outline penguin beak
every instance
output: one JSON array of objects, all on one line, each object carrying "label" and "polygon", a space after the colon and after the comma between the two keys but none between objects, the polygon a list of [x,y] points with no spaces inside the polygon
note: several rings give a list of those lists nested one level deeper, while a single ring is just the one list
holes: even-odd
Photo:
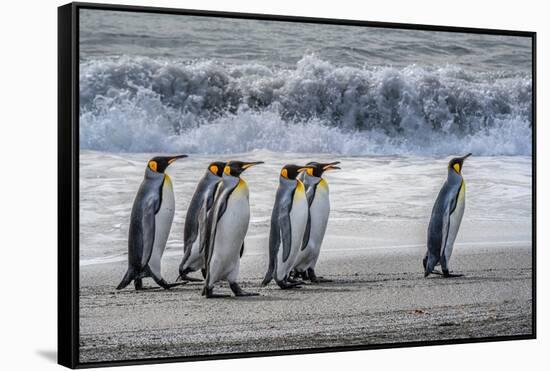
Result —
[{"label": "penguin beak", "polygon": [[340,162],[338,161],[334,162],[328,164],[325,164],[322,169],[323,169],[324,173],[325,171],[341,169],[340,167],[334,165],[340,164]]},{"label": "penguin beak", "polygon": [[257,161],[255,162],[249,162],[245,163],[242,165],[242,169],[245,170],[251,167],[259,164],[263,164],[265,162],[261,161]]},{"label": "penguin beak", "polygon": [[472,153],[468,153],[468,154],[462,157],[462,161],[464,161],[464,160],[472,155]]},{"label": "penguin beak", "polygon": [[179,156],[174,156],[168,159],[168,161],[167,161],[169,165],[171,164],[178,159],[183,158],[189,157],[186,155],[177,155]]}]

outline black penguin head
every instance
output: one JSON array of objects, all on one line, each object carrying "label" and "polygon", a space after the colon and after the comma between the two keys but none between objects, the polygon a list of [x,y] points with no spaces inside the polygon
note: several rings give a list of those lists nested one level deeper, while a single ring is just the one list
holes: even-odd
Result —
[{"label": "black penguin head", "polygon": [[242,172],[251,167],[263,163],[263,161],[250,162],[234,161],[229,161],[225,166],[223,172],[227,175],[233,176],[235,177],[239,177]]},{"label": "black penguin head", "polygon": [[217,176],[221,177],[223,174],[226,163],[224,162],[213,162],[209,164],[208,168],[211,173]]},{"label": "black penguin head", "polygon": [[164,173],[164,172],[169,165],[178,159],[187,157],[187,155],[178,155],[176,156],[158,156],[151,159],[148,163],[148,168],[153,171],[159,173]]},{"label": "black penguin head", "polygon": [[327,171],[339,169],[341,169],[340,167],[336,166],[334,166],[340,163],[339,161],[334,161],[336,162],[326,163],[310,162],[306,165],[308,168],[306,171],[308,175],[318,177],[322,177],[323,173]]},{"label": "black penguin head", "polygon": [[472,153],[468,153],[468,154],[462,157],[459,157],[451,159],[448,166],[449,169],[453,169],[456,173],[460,174],[462,169],[463,163],[465,159],[472,155]]},{"label": "black penguin head", "polygon": [[283,167],[280,174],[283,178],[291,180],[295,180],[299,174],[299,173],[309,170],[307,169],[312,169],[312,167],[306,166],[299,166],[291,164],[288,164]]}]

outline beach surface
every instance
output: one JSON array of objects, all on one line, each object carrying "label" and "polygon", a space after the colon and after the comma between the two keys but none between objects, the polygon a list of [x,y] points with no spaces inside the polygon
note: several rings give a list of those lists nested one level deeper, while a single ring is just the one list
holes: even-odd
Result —
[{"label": "beach surface", "polygon": [[[191,283],[168,291],[158,290],[135,292],[131,286],[121,291],[114,290],[127,269],[127,233],[133,199],[143,177],[144,165],[154,154],[115,154],[87,151],[80,155],[80,358],[82,362],[332,347],[363,344],[387,344],[399,342],[490,337],[532,333],[531,159],[523,156],[471,157],[465,162],[463,173],[467,184],[466,209],[451,261],[451,271],[466,274],[459,278],[424,277],[421,261],[426,249],[426,232],[433,203],[446,176],[448,158],[384,156],[347,157],[322,154],[298,154],[260,151],[230,156],[236,159],[266,161],[242,174],[250,189],[251,218],[240,268],[239,281],[245,290],[259,291],[260,297],[209,300],[201,296],[202,283]],[[342,170],[326,174],[331,194],[331,214],[316,272],[334,282],[283,291],[273,284],[261,289],[260,284],[267,268],[269,224],[280,168],[285,163],[302,164],[312,160],[324,162],[340,160]],[[231,158],[193,155],[170,166],[168,170],[175,188],[176,212],[162,267],[164,278],[170,282],[176,279],[183,248],[183,225],[188,204],[198,181],[210,161]],[[222,283],[215,291],[230,294],[227,284]],[[144,284],[155,288],[154,282],[147,278]]]},{"label": "beach surface", "polygon": [[[118,291],[113,290],[125,269],[125,263],[111,263],[81,267],[80,314],[80,361],[85,362],[215,354],[333,347],[351,345],[451,339],[459,339],[528,334],[532,333],[531,246],[512,244],[488,247],[472,246],[455,249],[454,266],[456,272],[464,273],[465,277],[446,279],[436,276],[424,278],[421,267],[422,249],[416,247],[387,249],[371,249],[341,252],[335,251],[324,254],[318,265],[318,272],[334,282],[305,286],[300,289],[282,291],[274,283],[264,288],[259,288],[266,261],[260,254],[243,255],[240,281],[244,289],[259,292],[261,296],[248,298],[206,299],[200,295],[203,284],[192,283],[166,291],[158,289],[139,292],[129,289]],[[180,258],[170,257],[164,260],[164,271],[176,273]],[[226,283],[216,286],[217,293],[231,293]]]}]

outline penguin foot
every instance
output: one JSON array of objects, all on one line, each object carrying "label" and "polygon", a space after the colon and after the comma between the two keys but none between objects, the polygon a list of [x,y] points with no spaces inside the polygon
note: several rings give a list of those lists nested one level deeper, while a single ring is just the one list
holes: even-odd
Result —
[{"label": "penguin foot", "polygon": [[209,288],[205,287],[203,291],[203,296],[205,296],[207,298],[226,298],[230,297],[230,295],[224,294],[217,294],[213,293],[213,288]]},{"label": "penguin foot", "polygon": [[311,268],[309,268],[307,272],[309,279],[312,283],[321,283],[332,282],[332,280],[327,279],[323,279],[325,278],[321,276],[316,276],[315,271]]},{"label": "penguin foot", "polygon": [[252,296],[259,296],[259,293],[251,292],[247,292],[243,290],[242,289],[236,282],[232,282],[234,283],[230,283],[230,287],[233,292],[237,297]]},{"label": "penguin foot", "polygon": [[163,279],[160,280],[158,280],[157,284],[163,288],[167,290],[172,289],[170,288],[186,284],[189,282],[185,281],[170,283],[167,282]]},{"label": "penguin foot", "polygon": [[447,272],[445,274],[445,272],[442,274],[444,278],[453,278],[462,277],[465,275],[461,274],[455,274]]},{"label": "penguin foot", "polygon": [[301,288],[300,283],[296,282],[295,283],[291,283],[287,281],[279,281],[277,283],[280,288],[284,290],[288,289]]},{"label": "penguin foot", "polygon": [[203,282],[203,279],[196,278],[187,276],[188,275],[180,275],[176,280],[176,282],[182,281],[193,282]]},{"label": "penguin foot", "polygon": [[[301,285],[305,284],[305,282],[300,280],[295,279],[291,277],[289,277],[286,281],[293,284]],[[297,276],[296,278],[298,278]]]}]

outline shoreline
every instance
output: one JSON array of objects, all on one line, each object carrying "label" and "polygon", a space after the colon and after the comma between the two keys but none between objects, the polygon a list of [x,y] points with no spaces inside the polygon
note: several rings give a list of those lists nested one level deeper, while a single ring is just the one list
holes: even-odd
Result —
[{"label": "shoreline", "polygon": [[[267,261],[260,255],[243,255],[239,282],[246,289],[260,292],[260,297],[207,300],[200,295],[203,283],[192,283],[169,290],[152,290],[141,292],[130,290],[114,291],[125,268],[125,262],[81,266],[80,313],[80,356],[82,362],[177,356],[191,356],[240,352],[268,351],[416,341],[489,337],[528,334],[532,333],[532,287],[531,250],[528,246],[472,249],[457,249],[453,257],[452,270],[466,274],[462,278],[444,279],[437,276],[423,277],[418,249],[378,251],[374,253],[363,251],[359,253],[322,254],[317,271],[334,282],[315,285],[306,285],[302,289],[282,291],[272,284],[264,288],[258,287]],[[163,261],[163,272],[176,272],[180,256],[168,256]],[[230,293],[226,283],[216,286],[217,292]],[[172,274],[165,274],[166,280],[173,280]]]}]

